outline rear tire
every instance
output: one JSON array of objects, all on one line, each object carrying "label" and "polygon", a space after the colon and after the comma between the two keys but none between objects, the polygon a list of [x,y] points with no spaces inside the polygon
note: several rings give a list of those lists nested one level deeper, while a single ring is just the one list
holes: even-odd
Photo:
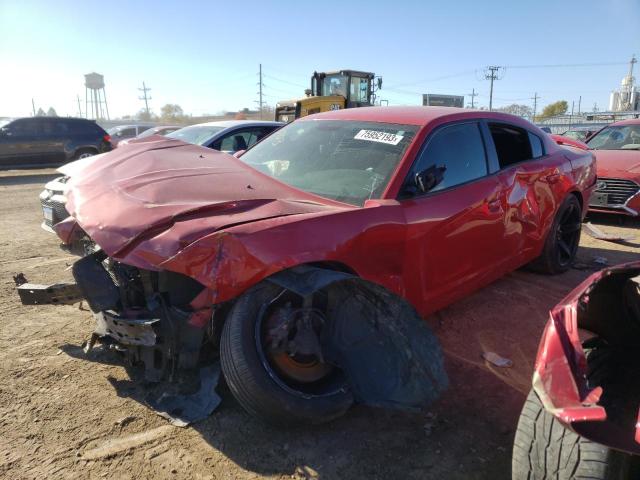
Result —
[{"label": "rear tire", "polygon": [[73,158],[75,160],[86,158],[96,155],[98,153],[96,150],[92,149],[79,149],[75,154]]},{"label": "rear tire", "polygon": [[578,249],[581,231],[582,209],[579,201],[575,195],[569,194],[559,207],[546,239],[541,255],[529,264],[530,268],[540,273],[557,274],[567,271],[573,263]]},{"label": "rear tire", "polygon": [[561,424],[554,416],[545,410],[537,395],[532,389],[525,403],[519,420],[514,442],[512,461],[512,480],[521,480],[629,480],[634,459],[631,455],[614,450],[581,437]]},{"label": "rear tire", "polygon": [[235,398],[248,413],[268,423],[287,426],[303,424],[318,424],[327,422],[344,414],[353,402],[353,397],[347,386],[327,386],[326,391],[317,391],[313,394],[300,392],[286,386],[266,360],[259,350],[260,345],[256,327],[266,308],[282,292],[282,288],[267,282],[257,285],[238,298],[226,319],[221,338],[221,367],[228,385]]}]

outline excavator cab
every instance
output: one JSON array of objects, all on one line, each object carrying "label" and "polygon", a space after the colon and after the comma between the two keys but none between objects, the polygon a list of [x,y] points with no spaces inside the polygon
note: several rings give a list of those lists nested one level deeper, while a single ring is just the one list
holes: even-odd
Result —
[{"label": "excavator cab", "polygon": [[277,102],[275,116],[276,121],[289,122],[304,116],[326,111],[367,106],[373,105],[375,100],[375,91],[381,88],[382,81],[380,77],[376,78],[374,73],[349,70],[342,70],[331,72],[314,72],[311,81],[311,89],[306,91],[307,96],[299,99]]}]

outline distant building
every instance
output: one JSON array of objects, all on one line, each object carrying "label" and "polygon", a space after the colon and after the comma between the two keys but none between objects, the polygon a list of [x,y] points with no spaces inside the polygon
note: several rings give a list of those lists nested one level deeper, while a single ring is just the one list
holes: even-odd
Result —
[{"label": "distant building", "polygon": [[609,110],[613,112],[628,111],[640,111],[640,92],[639,88],[635,86],[635,78],[633,75],[633,69],[634,65],[637,61],[633,55],[630,63],[629,73],[622,79],[620,90],[612,91],[610,95]]}]

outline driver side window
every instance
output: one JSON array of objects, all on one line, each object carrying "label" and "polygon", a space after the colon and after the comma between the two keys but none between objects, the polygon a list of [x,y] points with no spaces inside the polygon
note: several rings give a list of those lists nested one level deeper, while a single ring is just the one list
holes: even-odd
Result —
[{"label": "driver side window", "polygon": [[445,126],[434,133],[427,141],[426,145],[414,163],[406,184],[413,187],[416,174],[431,169],[438,169],[442,172],[442,181],[430,189],[428,193],[453,187],[486,176],[488,172],[487,159],[479,123],[475,122],[469,122]]}]

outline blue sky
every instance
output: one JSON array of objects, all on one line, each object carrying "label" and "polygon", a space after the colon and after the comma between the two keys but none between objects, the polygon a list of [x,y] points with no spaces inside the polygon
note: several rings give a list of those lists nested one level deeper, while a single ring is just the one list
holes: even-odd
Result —
[{"label": "blue sky", "polygon": [[[582,94],[582,108],[591,110],[595,101],[601,110],[607,107],[609,92],[619,85],[633,53],[640,57],[640,0],[430,1],[261,1],[75,1],[0,0],[0,116],[30,115],[32,96],[38,107],[54,107],[59,114],[77,114],[76,94],[84,98],[83,74],[95,71],[104,74],[111,117],[136,113],[142,106],[137,88],[145,81],[152,89],[150,107],[157,112],[165,103],[176,103],[194,115],[255,106],[258,63],[263,63],[265,100],[272,105],[278,100],[302,95],[312,72],[345,68],[373,71],[385,80],[379,96],[393,104],[420,104],[420,93],[468,94],[475,88],[479,105],[488,105],[489,82],[481,78],[485,65],[507,65],[503,78],[495,84],[494,106],[516,103],[533,104],[530,98],[537,91],[542,106],[560,99],[577,102]],[[608,64],[593,66],[519,68],[523,66],[592,64]],[[640,64],[636,64],[636,78],[640,79]]]}]

